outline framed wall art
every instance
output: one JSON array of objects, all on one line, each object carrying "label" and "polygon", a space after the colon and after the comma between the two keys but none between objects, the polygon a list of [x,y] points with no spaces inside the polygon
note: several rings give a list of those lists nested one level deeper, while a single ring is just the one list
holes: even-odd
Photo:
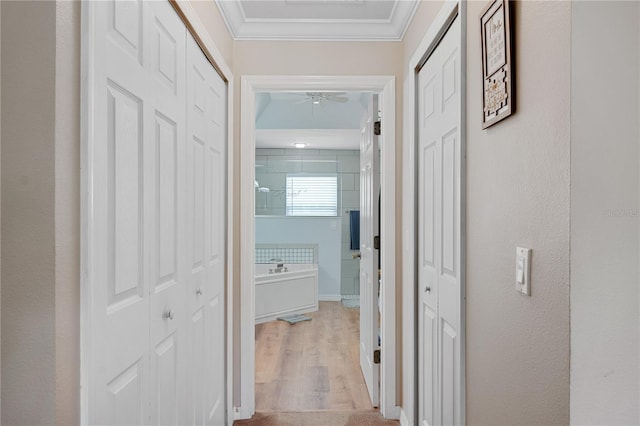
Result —
[{"label": "framed wall art", "polygon": [[511,115],[514,109],[513,95],[514,81],[512,62],[512,54],[510,8],[509,0],[493,0],[485,8],[480,16],[481,28],[483,87],[483,113],[482,128],[485,129]]}]

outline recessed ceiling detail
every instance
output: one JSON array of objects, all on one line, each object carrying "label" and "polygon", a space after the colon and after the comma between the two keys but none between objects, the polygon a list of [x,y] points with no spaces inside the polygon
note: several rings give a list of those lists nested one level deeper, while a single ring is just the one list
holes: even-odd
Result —
[{"label": "recessed ceiling detail", "polygon": [[249,40],[325,40],[373,41],[377,40],[400,41],[418,5],[418,0],[215,0],[234,39]]},{"label": "recessed ceiling detail", "polygon": [[358,150],[360,141],[360,130],[354,129],[257,129],[255,143],[256,148],[278,148],[291,149],[298,148],[297,144],[305,145],[299,149],[342,150]]},{"label": "recessed ceiling detail", "polygon": [[371,95],[365,92],[271,92],[269,93],[258,93],[256,97],[256,129],[359,129],[361,119],[365,112]]}]

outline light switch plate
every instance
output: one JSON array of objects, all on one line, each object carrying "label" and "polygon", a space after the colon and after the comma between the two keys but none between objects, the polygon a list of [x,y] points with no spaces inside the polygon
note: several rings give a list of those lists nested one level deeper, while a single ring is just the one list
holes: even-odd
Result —
[{"label": "light switch plate", "polygon": [[516,266],[515,287],[517,291],[530,296],[531,294],[531,259],[532,249],[520,247],[516,247]]}]

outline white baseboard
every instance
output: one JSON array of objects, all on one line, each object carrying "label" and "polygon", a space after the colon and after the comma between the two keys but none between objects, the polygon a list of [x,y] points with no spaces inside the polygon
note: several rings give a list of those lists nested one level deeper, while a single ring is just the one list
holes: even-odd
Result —
[{"label": "white baseboard", "polygon": [[252,417],[252,413],[251,413],[246,409],[241,406],[239,407],[234,407],[233,418],[235,420],[244,420],[251,419]]},{"label": "white baseboard", "polygon": [[401,408],[400,411],[400,420],[399,418],[400,424],[402,426],[410,426],[408,418],[404,410],[404,409]]},{"label": "white baseboard", "polygon": [[302,314],[318,311],[318,307],[317,303],[309,306],[305,306],[294,309],[289,309],[267,314],[261,316],[257,316],[255,322],[256,324],[260,324],[266,322],[275,321],[279,317],[287,315]]},{"label": "white baseboard", "polygon": [[321,301],[341,301],[342,297],[340,294],[335,295],[337,294],[330,295],[332,294],[327,295],[319,294],[318,296],[318,300]]},{"label": "white baseboard", "polygon": [[384,417],[385,419],[394,420],[399,420],[401,414],[402,408],[399,406],[395,406],[395,405],[387,409],[384,413]]}]

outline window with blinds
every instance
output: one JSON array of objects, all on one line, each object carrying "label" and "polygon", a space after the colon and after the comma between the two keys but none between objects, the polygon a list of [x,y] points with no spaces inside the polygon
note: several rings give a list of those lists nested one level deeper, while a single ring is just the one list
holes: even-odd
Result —
[{"label": "window with blinds", "polygon": [[337,216],[338,205],[337,188],[337,176],[311,176],[287,175],[286,182],[286,216]]}]

